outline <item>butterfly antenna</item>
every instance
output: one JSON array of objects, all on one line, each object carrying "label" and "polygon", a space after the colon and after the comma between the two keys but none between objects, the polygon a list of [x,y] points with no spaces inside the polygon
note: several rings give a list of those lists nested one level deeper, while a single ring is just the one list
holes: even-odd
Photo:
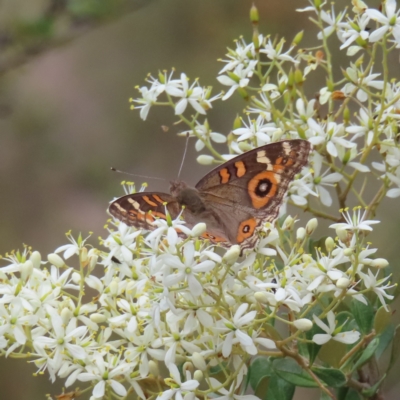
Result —
[{"label": "butterfly antenna", "polygon": [[189,131],[186,136],[186,142],[183,156],[182,160],[178,174],[178,181],[179,179],[183,166],[187,151],[188,147],[189,137]]},{"label": "butterfly antenna", "polygon": [[136,174],[130,173],[125,171],[119,170],[113,167],[109,168],[114,172],[121,173],[137,177],[141,178],[150,179],[166,181],[166,179],[161,178],[157,177],[147,176]]}]

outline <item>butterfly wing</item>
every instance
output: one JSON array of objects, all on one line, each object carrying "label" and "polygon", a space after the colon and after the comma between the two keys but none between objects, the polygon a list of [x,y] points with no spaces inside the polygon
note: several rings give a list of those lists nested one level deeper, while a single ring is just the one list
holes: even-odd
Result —
[{"label": "butterfly wing", "polygon": [[181,207],[174,197],[169,194],[156,192],[142,192],[138,193],[126,195],[115,200],[109,206],[109,213],[116,218],[129,226],[133,226],[150,230],[152,230],[156,227],[151,223],[157,218],[166,219],[166,208],[173,219],[177,217],[181,211]]},{"label": "butterfly wing", "polygon": [[287,140],[266,145],[247,152],[219,166],[203,177],[196,186],[203,200],[209,209],[220,216],[230,242],[240,244],[243,248],[254,247],[256,232],[262,223],[274,220],[277,216],[285,194],[291,181],[307,162],[311,147],[310,143],[304,140]]}]

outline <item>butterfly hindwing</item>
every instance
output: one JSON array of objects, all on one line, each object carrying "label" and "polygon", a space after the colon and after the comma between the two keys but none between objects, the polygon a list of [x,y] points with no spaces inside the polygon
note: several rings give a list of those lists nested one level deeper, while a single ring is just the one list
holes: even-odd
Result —
[{"label": "butterfly hindwing", "polygon": [[306,140],[287,140],[266,145],[240,155],[216,168],[202,178],[196,186],[204,202],[219,215],[223,215],[222,221],[226,228],[231,243],[238,243],[244,248],[254,246],[256,232],[262,223],[274,220],[277,216],[289,184],[295,176],[307,162],[311,146]]}]

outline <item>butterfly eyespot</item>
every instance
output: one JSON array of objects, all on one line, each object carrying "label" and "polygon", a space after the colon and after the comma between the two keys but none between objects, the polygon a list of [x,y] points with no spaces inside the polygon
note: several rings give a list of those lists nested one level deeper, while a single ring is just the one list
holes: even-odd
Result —
[{"label": "butterfly eyespot", "polygon": [[250,219],[243,221],[240,225],[238,231],[237,237],[237,241],[240,245],[243,241],[253,235],[255,229],[257,225],[255,218],[250,218]]},{"label": "butterfly eyespot", "polygon": [[251,199],[253,207],[259,209],[266,206],[271,198],[276,194],[277,189],[280,182],[280,175],[271,171],[265,171],[258,174],[252,179],[248,182],[248,193]]},{"label": "butterfly eyespot", "polygon": [[264,197],[268,194],[271,189],[272,185],[270,180],[268,179],[263,179],[261,180],[260,180],[256,188],[255,193],[260,197]]}]

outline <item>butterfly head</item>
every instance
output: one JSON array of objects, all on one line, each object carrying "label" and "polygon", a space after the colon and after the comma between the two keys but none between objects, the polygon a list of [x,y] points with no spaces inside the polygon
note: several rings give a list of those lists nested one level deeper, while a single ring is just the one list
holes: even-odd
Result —
[{"label": "butterfly head", "polygon": [[188,187],[185,182],[179,181],[171,181],[171,185],[170,190],[171,195],[175,197],[180,205],[184,206],[194,214],[197,215],[205,211],[205,206],[197,190],[193,188]]}]

